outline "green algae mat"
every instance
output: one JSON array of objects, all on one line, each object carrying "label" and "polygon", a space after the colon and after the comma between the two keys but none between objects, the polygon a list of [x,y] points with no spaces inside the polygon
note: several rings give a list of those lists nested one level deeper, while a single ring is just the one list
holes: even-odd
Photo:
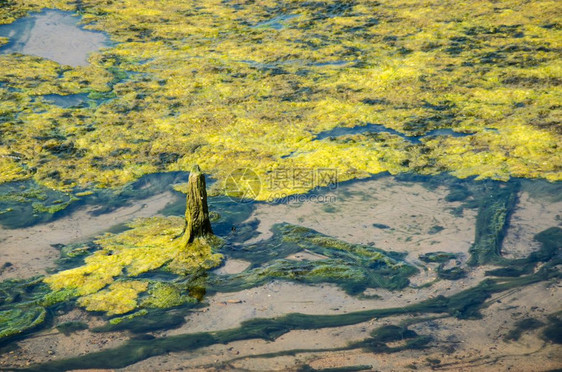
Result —
[{"label": "green algae mat", "polygon": [[[190,169],[194,163],[222,180],[235,168],[251,167],[260,178],[279,168],[337,168],[340,181],[387,171],[393,173],[412,171],[427,174],[450,172],[459,177],[475,176],[505,180],[515,176],[562,180],[560,108],[561,89],[559,1],[505,1],[500,4],[480,1],[466,3],[402,1],[221,1],[79,1],[8,1],[3,1],[0,22],[6,24],[44,7],[78,12],[86,29],[105,31],[111,39],[112,46],[91,54],[87,66],[70,67],[42,58],[18,54],[0,54],[0,183],[33,179],[38,184],[71,194],[93,188],[121,186],[149,173]],[[370,124],[380,125],[390,131],[356,133],[319,139],[318,134],[340,127],[360,128]],[[59,106],[43,96],[87,94],[83,104],[67,108]],[[265,200],[273,191],[265,185],[255,198]],[[443,135],[429,135],[440,129],[450,131]],[[407,137],[421,138],[413,144]]]}]

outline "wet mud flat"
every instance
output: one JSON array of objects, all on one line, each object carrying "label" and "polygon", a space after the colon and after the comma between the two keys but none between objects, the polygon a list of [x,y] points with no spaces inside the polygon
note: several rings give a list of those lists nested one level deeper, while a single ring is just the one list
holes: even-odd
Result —
[{"label": "wet mud flat", "polygon": [[[72,303],[54,308],[51,323],[3,346],[2,368],[27,368],[31,370],[70,370],[80,368],[102,368],[132,370],[320,370],[334,367],[354,370],[387,369],[454,370],[476,366],[483,370],[528,370],[540,362],[546,370],[557,368],[561,363],[556,333],[560,324],[559,202],[554,191],[559,185],[526,181],[501,182],[461,180],[452,178],[384,176],[340,185],[336,190],[323,190],[336,196],[329,205],[314,197],[299,203],[264,203],[242,204],[220,197],[210,199],[211,208],[220,215],[213,225],[228,243],[220,251],[226,256],[223,266],[207,274],[202,282],[206,292],[197,306],[179,306],[161,311],[152,311],[113,327],[107,315],[85,312]],[[386,259],[402,263],[392,272],[379,273],[379,277],[364,276],[361,251],[382,247]],[[501,253],[510,252],[513,233],[534,236],[532,247],[515,259]],[[144,200],[145,210],[182,215],[181,206],[174,202],[162,211],[163,196]],[[493,230],[490,209],[502,209],[511,208]],[[477,245],[479,239],[489,241],[491,234],[502,235],[499,252],[496,246]],[[331,272],[328,268],[341,266],[343,260],[351,269]],[[120,209],[106,215],[107,220],[123,215]],[[74,352],[68,349],[69,342],[80,346]],[[535,225],[528,223],[540,216]]]}]

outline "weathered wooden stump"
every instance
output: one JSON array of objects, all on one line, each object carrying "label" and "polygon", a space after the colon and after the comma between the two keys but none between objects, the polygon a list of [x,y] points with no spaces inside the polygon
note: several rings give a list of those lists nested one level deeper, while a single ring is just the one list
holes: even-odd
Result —
[{"label": "weathered wooden stump", "polygon": [[182,242],[186,245],[193,242],[197,238],[212,236],[213,234],[209,217],[205,177],[201,171],[199,166],[195,165],[192,170],[189,177],[187,190],[186,211],[185,217],[186,219],[186,226],[182,234]]}]

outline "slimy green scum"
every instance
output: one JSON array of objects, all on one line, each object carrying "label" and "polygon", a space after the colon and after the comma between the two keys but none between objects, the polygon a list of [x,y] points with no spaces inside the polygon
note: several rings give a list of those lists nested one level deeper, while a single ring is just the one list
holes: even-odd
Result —
[{"label": "slimy green scum", "polygon": [[[455,2],[379,1],[354,0],[338,1],[142,1],[3,1],[0,22],[6,24],[45,7],[77,12],[84,28],[107,32],[113,45],[90,55],[88,66],[71,67],[38,57],[18,54],[0,54],[0,183],[29,179],[45,186],[64,192],[104,187],[117,187],[154,172],[187,170],[196,163],[215,177],[223,180],[233,169],[249,167],[261,177],[278,168],[338,168],[340,181],[386,172],[451,173],[459,177],[474,176],[504,180],[514,177],[543,178],[553,181],[562,179],[560,110],[562,70],[557,60],[562,40],[556,1]],[[360,127],[375,123],[403,135],[421,137],[420,143],[412,143],[397,134],[366,132],[316,140],[319,133],[339,127]],[[61,107],[42,97],[51,94],[62,95],[87,94],[88,99],[79,107]],[[436,129],[447,129],[465,136],[425,135]],[[266,200],[272,191],[264,186],[256,199]]]}]

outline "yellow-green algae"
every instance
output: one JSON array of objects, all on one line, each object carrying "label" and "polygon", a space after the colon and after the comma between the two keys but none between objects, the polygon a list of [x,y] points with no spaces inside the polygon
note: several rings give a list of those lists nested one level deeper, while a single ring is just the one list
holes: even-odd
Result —
[{"label": "yellow-green algae", "polygon": [[[338,168],[340,181],[385,171],[393,173],[412,171],[428,174],[448,171],[460,177],[474,176],[504,179],[511,177],[537,177],[553,180],[562,180],[560,109],[562,69],[558,59],[561,45],[560,2],[510,0],[499,3],[484,1],[463,2],[399,0],[297,1],[202,0],[198,1],[63,1],[13,0],[3,7],[0,23],[8,23],[25,14],[46,7],[79,11],[86,28],[107,31],[116,45],[91,55],[90,66],[74,68],[32,56],[0,55],[0,63],[0,109],[0,183],[31,178],[44,185],[65,191],[81,188],[119,186],[148,173],[188,169],[196,162],[220,179],[236,168],[249,167],[265,179],[269,171],[281,168],[323,167]],[[339,126],[354,126],[375,122],[409,135],[421,135],[438,127],[476,134],[464,137],[437,136],[414,145],[395,135],[350,136],[348,141],[313,140],[317,133]],[[40,94],[90,93],[90,97],[114,97],[83,108],[65,109],[36,98]],[[267,199],[272,193],[302,192],[291,188],[273,189],[265,184],[257,199]],[[281,27],[267,27],[267,20],[286,15]]]},{"label": "yellow-green algae", "polygon": [[185,303],[194,301],[194,297],[189,297],[182,293],[181,289],[177,286],[173,284],[161,282],[155,282],[149,290],[149,297],[148,297],[142,301],[142,306],[158,308],[167,308],[181,305]]},{"label": "yellow-green algae", "polygon": [[136,309],[137,305],[137,300],[139,293],[146,291],[149,283],[141,281],[124,281],[122,282],[116,282],[112,284],[106,289],[96,293],[81,297],[78,301],[79,305],[84,307],[90,311],[106,311],[108,315],[121,314],[129,312]]},{"label": "yellow-green algae", "polygon": [[[101,248],[85,258],[84,265],[54,274],[43,280],[57,293],[72,291],[78,298],[78,304],[92,311],[105,311],[109,315],[128,313],[140,307],[172,307],[190,301],[188,295],[175,285],[155,282],[148,279],[136,278],[142,274],[161,269],[182,276],[191,275],[216,267],[221,263],[222,255],[214,252],[212,246],[216,246],[218,238],[212,237],[196,239],[186,246],[179,237],[185,226],[185,219],[178,217],[151,217],[137,220],[130,225],[131,229],[119,234],[107,234],[94,242]],[[138,294],[148,292],[141,301]]]}]

